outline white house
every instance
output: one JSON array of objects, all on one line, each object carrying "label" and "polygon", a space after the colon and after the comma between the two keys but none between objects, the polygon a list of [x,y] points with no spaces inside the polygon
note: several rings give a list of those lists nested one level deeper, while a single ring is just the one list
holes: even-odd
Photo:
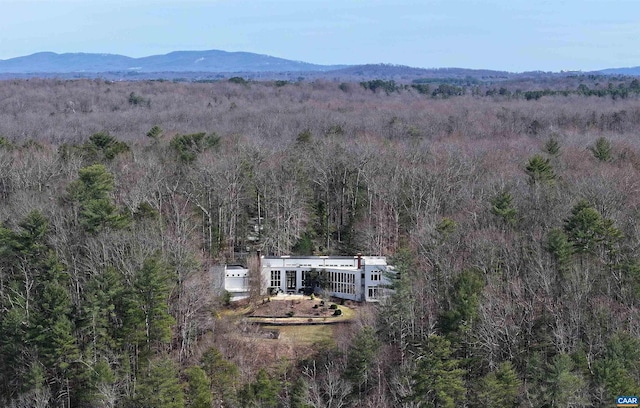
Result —
[{"label": "white house", "polygon": [[[388,265],[385,257],[356,255],[358,256],[281,256],[277,257],[267,256],[259,256],[259,265],[262,281],[260,286],[269,292],[300,293],[313,289],[320,279],[330,295],[339,298],[357,301],[379,301],[383,294],[384,288],[388,286],[388,272],[393,272],[393,267]],[[230,291],[234,299],[240,299],[249,295],[249,271],[245,267],[234,265],[225,266],[225,290]],[[314,278],[314,283],[308,280]]]}]

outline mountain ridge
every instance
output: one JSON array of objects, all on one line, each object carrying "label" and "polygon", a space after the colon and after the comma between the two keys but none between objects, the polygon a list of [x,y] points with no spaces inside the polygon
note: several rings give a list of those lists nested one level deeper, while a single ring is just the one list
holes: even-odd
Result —
[{"label": "mountain ridge", "polygon": [[[131,57],[119,54],[78,52],[72,53],[57,53],[49,51],[38,52],[33,54],[0,60],[0,73],[3,78],[58,74],[67,77],[75,75],[86,77],[109,73],[120,73],[127,77],[136,76],[148,78],[160,73],[185,73],[192,77],[197,74],[218,74],[225,76],[236,73],[260,78],[264,74],[305,74],[328,77],[334,75],[338,78],[346,75],[352,78],[369,78],[406,79],[424,76],[431,77],[443,76],[461,78],[465,76],[496,79],[518,76],[566,75],[566,72],[550,72],[534,71],[517,73],[513,72],[485,69],[475,69],[448,67],[434,68],[423,68],[392,64],[322,65],[242,51],[204,50],[178,50],[167,53],[140,57]],[[640,76],[640,67],[625,67],[575,73],[588,74]]]},{"label": "mountain ridge", "polygon": [[266,55],[247,52],[230,52],[218,50],[192,51],[186,50],[135,58],[117,54],[95,53],[57,53],[46,51],[9,59],[0,60],[0,73],[14,73],[18,74],[33,73],[63,73],[86,72],[95,73],[117,71],[160,72],[259,72],[292,71],[308,72],[327,71],[344,68],[348,65],[322,65],[290,60]]}]

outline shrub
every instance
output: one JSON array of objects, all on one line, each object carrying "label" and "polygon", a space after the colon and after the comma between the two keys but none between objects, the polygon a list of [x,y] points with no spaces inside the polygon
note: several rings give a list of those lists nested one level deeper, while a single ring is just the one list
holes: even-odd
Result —
[{"label": "shrub", "polygon": [[293,317],[295,313],[294,311],[290,311],[286,313],[286,316],[289,317]]},{"label": "shrub", "polygon": [[221,300],[223,304],[223,305],[228,306],[231,304],[232,297],[232,293],[226,290],[222,293]]},{"label": "shrub", "polygon": [[334,310],[338,308],[337,304],[331,304],[329,308],[330,309],[334,309]]},{"label": "shrub", "polygon": [[342,315],[342,311],[340,309],[336,309],[333,314],[333,316],[338,316]]}]

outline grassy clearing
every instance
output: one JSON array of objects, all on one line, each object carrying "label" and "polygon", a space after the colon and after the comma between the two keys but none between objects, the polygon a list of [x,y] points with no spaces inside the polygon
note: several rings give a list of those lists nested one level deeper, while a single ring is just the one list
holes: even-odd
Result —
[{"label": "grassy clearing", "polygon": [[289,326],[269,326],[265,325],[262,329],[269,330],[280,330],[280,339],[277,341],[287,341],[297,345],[306,346],[310,346],[314,344],[322,343],[333,342],[333,334],[334,326],[330,325]]}]

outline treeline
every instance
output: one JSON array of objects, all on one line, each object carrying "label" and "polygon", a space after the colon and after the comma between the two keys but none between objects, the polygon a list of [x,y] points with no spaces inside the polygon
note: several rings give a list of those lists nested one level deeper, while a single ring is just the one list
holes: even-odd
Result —
[{"label": "treeline", "polygon": [[[35,81],[1,83],[0,215],[0,404],[7,406],[390,406],[607,406],[615,396],[640,393],[639,330],[640,262],[638,221],[640,148],[635,136],[640,126],[640,113],[633,98],[618,100],[552,96],[538,100],[453,98],[423,98],[411,92],[374,93],[357,84],[210,83],[206,84]],[[365,254],[390,256],[398,272],[390,299],[332,343],[318,346],[315,354],[277,363],[257,356],[265,354],[233,343],[235,326],[225,322],[217,296],[221,277],[210,274],[211,265],[242,257],[257,248],[265,254]]]},{"label": "treeline", "polygon": [[637,79],[632,79],[628,85],[624,82],[620,82],[616,87],[612,82],[608,82],[606,88],[590,88],[585,84],[580,84],[576,90],[549,90],[527,91],[519,93],[527,100],[536,100],[544,96],[553,96],[557,95],[568,96],[574,94],[584,96],[609,97],[614,99],[621,98],[628,98],[632,93],[636,95],[640,93],[640,81]]},{"label": "treeline", "polygon": [[[556,89],[528,90],[516,89],[512,91],[508,88],[514,88],[512,83],[510,87],[504,86],[498,88],[478,85],[479,81],[445,80],[438,79],[428,80],[415,80],[409,85],[398,84],[393,80],[379,80],[362,81],[360,85],[365,89],[373,91],[383,90],[387,95],[392,92],[399,92],[403,90],[414,90],[423,95],[429,95],[435,98],[448,98],[454,96],[460,96],[468,94],[478,97],[483,95],[482,91],[485,87],[484,96],[493,97],[497,96],[528,100],[537,100],[545,96],[566,96],[575,95],[584,96],[609,97],[614,99],[627,98],[632,95],[638,96],[640,92],[640,83],[637,78],[630,80],[629,84],[623,81],[617,83],[617,85],[609,80],[605,88],[596,82],[594,89],[581,82],[576,89]],[[438,84],[432,88],[429,83]]]}]

